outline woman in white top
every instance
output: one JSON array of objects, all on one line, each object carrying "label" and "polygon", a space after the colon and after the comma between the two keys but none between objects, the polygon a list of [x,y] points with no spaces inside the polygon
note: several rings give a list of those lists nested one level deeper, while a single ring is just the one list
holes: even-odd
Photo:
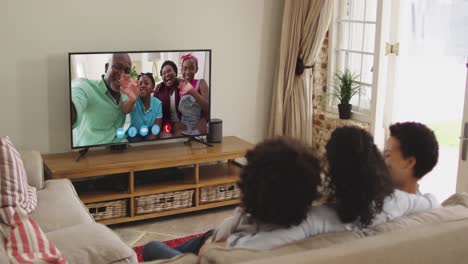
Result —
[{"label": "woman in white top", "polygon": [[236,210],[234,215],[223,222],[215,231],[213,238],[214,242],[226,241],[225,247],[236,247],[262,249],[267,249],[323,233],[358,229],[371,225],[380,224],[398,217],[433,208],[439,206],[434,196],[410,194],[395,189],[391,182],[388,170],[381,154],[374,143],[371,134],[361,129],[353,127],[343,127],[335,130],[326,146],[326,156],[329,168],[326,179],[330,199],[326,205],[310,208],[306,218],[300,224],[287,228],[277,228],[252,221],[250,215],[240,208]]},{"label": "woman in white top", "polygon": [[[290,227],[301,223],[307,216],[311,203],[319,198],[320,194],[317,188],[320,184],[321,180],[320,174],[321,170],[320,163],[310,148],[297,140],[285,138],[277,138],[267,140],[256,145],[254,149],[248,151],[246,155],[247,164],[239,175],[239,187],[242,193],[241,202],[242,210],[238,209],[234,215],[240,215],[240,211],[248,213],[249,217],[245,218],[243,223],[225,221],[225,227],[234,228],[225,230],[229,232],[239,230],[251,234],[258,232],[257,226],[271,230]],[[214,231],[210,230],[200,237],[193,239],[174,249],[170,248],[159,241],[153,241],[145,245],[143,249],[143,257],[145,261],[170,258],[174,256],[189,252],[198,254],[201,247]],[[221,231],[217,229],[215,233],[219,236]],[[237,220],[233,216],[230,220]]]}]

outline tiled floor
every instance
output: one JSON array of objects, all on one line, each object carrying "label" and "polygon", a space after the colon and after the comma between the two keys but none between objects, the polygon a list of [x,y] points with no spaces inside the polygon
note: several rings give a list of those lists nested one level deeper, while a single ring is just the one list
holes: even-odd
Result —
[{"label": "tiled floor", "polygon": [[231,215],[234,208],[233,206],[221,208],[213,209],[167,217],[153,219],[110,226],[127,244],[133,247],[143,245],[152,240],[158,240],[162,241],[174,239],[190,235],[206,232],[206,231],[215,227],[222,222],[223,219]]}]

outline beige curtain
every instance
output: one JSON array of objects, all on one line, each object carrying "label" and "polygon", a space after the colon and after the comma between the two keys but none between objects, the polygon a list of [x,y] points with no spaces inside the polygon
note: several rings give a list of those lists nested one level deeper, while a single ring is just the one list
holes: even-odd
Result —
[{"label": "beige curtain", "polygon": [[312,141],[312,100],[313,82],[312,69],[305,69],[302,74],[296,75],[296,65],[298,58],[302,59],[304,66],[312,66],[315,62],[329,27],[332,15],[333,0],[285,0],[279,57],[277,64],[271,110],[269,136],[286,135],[300,139],[310,144]]}]

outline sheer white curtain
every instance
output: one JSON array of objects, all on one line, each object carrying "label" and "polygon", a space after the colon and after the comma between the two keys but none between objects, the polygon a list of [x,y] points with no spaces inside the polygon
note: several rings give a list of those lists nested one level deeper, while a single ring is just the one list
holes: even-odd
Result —
[{"label": "sheer white curtain", "polygon": [[270,120],[269,136],[286,135],[303,140],[307,143],[311,144],[312,140],[312,101],[313,81],[312,72],[310,68],[315,62],[329,27],[332,15],[333,4],[333,0],[286,0],[284,9],[279,58],[276,71]]}]

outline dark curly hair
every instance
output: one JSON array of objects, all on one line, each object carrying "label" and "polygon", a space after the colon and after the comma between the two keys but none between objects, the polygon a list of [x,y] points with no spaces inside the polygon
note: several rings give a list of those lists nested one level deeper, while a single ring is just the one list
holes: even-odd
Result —
[{"label": "dark curly hair", "polygon": [[160,69],[160,76],[162,77],[163,74],[162,73],[163,68],[167,65],[170,65],[173,69],[175,73],[175,75],[177,78],[178,70],[177,66],[173,61],[167,60],[165,61],[164,61]]},{"label": "dark curly hair", "polygon": [[396,123],[390,126],[390,135],[399,141],[402,154],[404,158],[413,157],[417,160],[414,169],[414,176],[419,179],[420,179],[434,168],[438,161],[439,147],[436,137],[433,131],[423,124],[414,122],[405,122],[401,123]]},{"label": "dark curly hair", "polygon": [[349,223],[358,220],[362,228],[363,227],[370,225],[375,215],[382,211],[383,203],[385,198],[393,193],[394,187],[391,182],[388,170],[381,153],[373,142],[372,136],[364,130],[356,127],[342,127],[336,129],[332,134],[330,139],[326,145],[326,156],[329,168],[328,177],[328,187],[330,190],[331,196],[334,201],[339,218],[344,223]]},{"label": "dark curly hair", "polygon": [[303,143],[293,139],[284,137],[279,137],[264,141],[246,153],[247,164],[243,169],[240,175],[239,187],[242,194],[241,199],[244,210],[249,213],[254,221],[260,224],[272,224],[287,227],[298,224],[305,219],[311,203],[319,197],[317,188],[321,182],[320,174],[321,170],[319,161],[315,156],[310,148],[306,147]]},{"label": "dark curly hair", "polygon": [[155,85],[155,81],[152,73],[142,73],[138,75],[137,80],[140,80],[143,75],[147,76],[150,80],[152,84],[153,88]]}]

